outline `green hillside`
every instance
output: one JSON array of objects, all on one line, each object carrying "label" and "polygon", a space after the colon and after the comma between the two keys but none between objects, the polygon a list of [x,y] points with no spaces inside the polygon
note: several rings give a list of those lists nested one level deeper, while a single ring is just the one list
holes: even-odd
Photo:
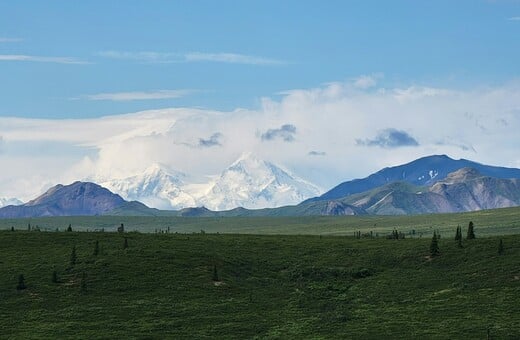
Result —
[{"label": "green hillside", "polygon": [[[499,238],[492,237],[463,242],[464,249],[458,248],[451,236],[440,239],[441,256],[429,258],[429,239],[358,239],[347,237],[186,234],[95,233],[2,231],[0,235],[1,254],[0,263],[0,326],[3,338],[23,339],[36,338],[289,338],[306,338],[485,339],[488,331],[493,339],[514,339],[520,336],[520,235],[502,236],[505,254],[497,255]],[[19,274],[24,274],[26,289],[16,290]],[[76,246],[76,265],[70,264],[72,247]],[[94,256],[95,241],[99,241],[99,254]],[[53,270],[57,272],[58,283],[52,283]],[[123,250],[125,236],[129,247]]]}]

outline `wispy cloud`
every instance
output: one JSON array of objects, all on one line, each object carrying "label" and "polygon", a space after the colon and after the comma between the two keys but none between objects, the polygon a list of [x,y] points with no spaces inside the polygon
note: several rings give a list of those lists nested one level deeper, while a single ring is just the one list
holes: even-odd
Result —
[{"label": "wispy cloud", "polygon": [[419,144],[416,139],[406,132],[399,130],[390,128],[380,131],[374,139],[367,139],[363,140],[359,139],[356,140],[356,144],[362,146],[376,146],[384,148],[394,148],[406,146],[418,146]]},{"label": "wispy cloud", "polygon": [[291,124],[285,124],[280,127],[281,128],[269,129],[264,133],[260,136],[262,141],[269,141],[277,139],[281,139],[286,142],[291,142],[295,140],[294,136],[296,133],[296,126],[295,126]]},{"label": "wispy cloud", "polygon": [[10,61],[33,62],[49,63],[68,64],[88,64],[88,62],[69,57],[52,57],[44,56],[22,55],[0,55],[0,61]]},{"label": "wispy cloud", "polygon": [[83,96],[79,98],[72,98],[75,99],[79,99],[84,98],[90,100],[99,101],[103,100],[116,101],[123,101],[146,100],[150,100],[171,99],[183,97],[189,94],[194,92],[193,90],[184,89],[180,90],[165,90],[147,91],[125,92],[103,93],[87,95]]},{"label": "wispy cloud", "polygon": [[126,60],[130,60],[144,62],[157,63],[180,62],[182,61],[182,55],[175,53],[154,52],[148,51],[133,52],[123,51],[102,51],[95,54],[101,57],[115,59]]},{"label": "wispy cloud", "polygon": [[506,20],[510,21],[520,21],[520,16],[513,16],[515,17],[511,17]]},{"label": "wispy cloud", "polygon": [[283,62],[279,60],[272,59],[261,57],[240,54],[232,53],[207,53],[193,52],[184,55],[186,61],[191,62],[203,61],[228,63],[241,64],[264,65],[270,65],[283,64]]},{"label": "wispy cloud", "polygon": [[0,43],[4,43],[19,42],[23,41],[23,39],[17,38],[4,37],[0,37]]},{"label": "wispy cloud", "polygon": [[138,52],[118,51],[102,51],[95,54],[98,56],[107,58],[137,61],[151,63],[177,63],[200,62],[215,62],[237,64],[262,65],[277,65],[284,64],[284,61],[256,56],[233,53],[208,53],[194,52],[184,53],[162,52],[142,51]]}]

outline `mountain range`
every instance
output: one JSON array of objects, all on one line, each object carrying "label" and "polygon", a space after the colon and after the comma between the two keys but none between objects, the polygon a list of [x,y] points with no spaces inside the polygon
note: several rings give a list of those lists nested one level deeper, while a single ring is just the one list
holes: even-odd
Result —
[{"label": "mountain range", "polygon": [[[106,186],[124,193],[128,199],[139,199],[148,202],[164,201],[167,205],[176,202],[203,204],[176,210],[160,210],[136,201],[126,201],[122,197],[99,185],[87,182],[76,182],[70,185],[57,185],[39,197],[25,204],[0,208],[0,217],[6,218],[44,216],[85,215],[214,216],[297,216],[320,215],[393,215],[460,212],[516,206],[520,206],[520,169],[493,167],[465,160],[456,161],[446,156],[428,156],[400,166],[384,169],[365,178],[342,183],[323,195],[302,202],[303,199],[318,191],[315,187],[270,163],[246,154],[225,170],[202,191],[189,191],[190,186],[182,181],[184,174],[166,171],[156,164],[142,175],[110,182]],[[281,205],[289,200],[302,203],[258,209],[248,209],[247,205]],[[448,173],[452,168],[462,166]]]},{"label": "mountain range", "polygon": [[271,162],[262,160],[250,153],[245,153],[224,170],[206,183],[189,183],[187,175],[160,164],[154,164],[141,174],[126,178],[106,181],[99,181],[101,185],[120,195],[127,200],[136,200],[155,208],[164,209],[179,209],[200,206],[204,206],[213,210],[227,210],[239,207],[251,209],[266,208],[273,208],[286,205],[297,204],[306,199],[319,195],[320,191],[316,186],[301,179]]}]

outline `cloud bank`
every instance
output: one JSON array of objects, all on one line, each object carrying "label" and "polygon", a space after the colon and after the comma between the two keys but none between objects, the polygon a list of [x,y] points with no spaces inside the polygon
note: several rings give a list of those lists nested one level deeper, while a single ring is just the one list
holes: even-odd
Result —
[{"label": "cloud bank", "polygon": [[518,132],[520,128],[520,82],[514,82],[493,87],[488,86],[463,90],[413,85],[391,88],[374,85],[362,90],[352,81],[331,83],[315,88],[286,91],[281,98],[263,98],[258,109],[225,111],[188,108],[161,109],[92,119],[45,120],[0,117],[0,149],[0,197],[17,197],[27,201],[51,185],[89,178],[123,178],[142,172],[153,163],[161,163],[188,175],[191,181],[205,182],[208,176],[216,175],[245,152],[252,152],[258,157],[280,164],[297,175],[327,189],[345,180],[363,177],[384,167],[400,164],[429,154],[446,154],[454,158],[466,158],[489,164],[520,167]]}]

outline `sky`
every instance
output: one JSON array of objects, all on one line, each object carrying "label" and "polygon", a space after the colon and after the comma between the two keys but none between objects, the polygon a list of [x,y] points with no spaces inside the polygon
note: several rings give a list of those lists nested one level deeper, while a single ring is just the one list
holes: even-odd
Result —
[{"label": "sky", "polygon": [[20,1],[0,1],[0,197],[16,197],[26,200],[55,184],[90,178],[126,177],[140,172],[155,162],[189,174],[195,182],[218,173],[247,151],[274,162],[325,190],[343,181],[367,175],[384,167],[400,164],[428,154],[447,154],[454,158],[465,158],[493,165],[520,167],[519,143],[520,108],[520,1],[196,1]]}]

